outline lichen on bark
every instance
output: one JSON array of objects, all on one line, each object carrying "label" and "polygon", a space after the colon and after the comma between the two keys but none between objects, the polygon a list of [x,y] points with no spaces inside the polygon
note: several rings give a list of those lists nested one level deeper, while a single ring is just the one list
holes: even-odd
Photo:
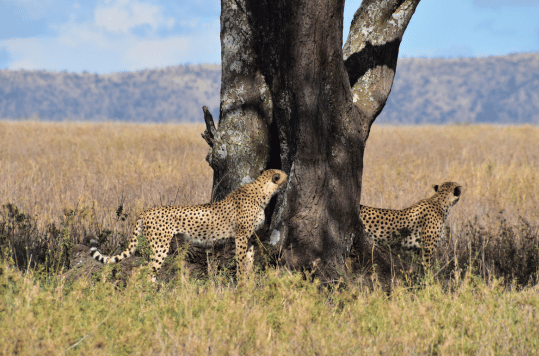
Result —
[{"label": "lichen on bark", "polygon": [[269,128],[273,115],[273,107],[272,98],[264,77],[260,72],[256,62],[257,55],[254,50],[254,31],[248,18],[249,14],[245,10],[246,6],[245,1],[233,1],[223,0],[221,18],[222,63],[221,98],[219,122],[213,145],[208,155],[208,161],[214,172],[214,177],[212,201],[219,200],[223,198],[238,186],[257,177],[266,167],[270,157]]}]

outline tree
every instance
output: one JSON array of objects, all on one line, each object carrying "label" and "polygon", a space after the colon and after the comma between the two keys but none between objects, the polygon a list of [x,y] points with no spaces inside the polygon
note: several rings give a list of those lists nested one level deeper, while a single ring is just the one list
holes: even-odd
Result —
[{"label": "tree", "polygon": [[344,0],[221,0],[221,31],[222,65],[221,100],[218,129],[214,124],[210,112],[203,109],[207,128],[203,135],[210,147],[207,159],[214,171],[212,201],[221,199],[238,186],[255,178],[265,169],[278,167],[290,175],[287,188],[266,211],[266,219],[269,224],[268,233],[273,256],[278,256],[282,264],[290,268],[312,270],[325,281],[336,280],[343,269],[348,258],[352,257],[355,267],[369,267],[373,262],[389,272],[390,267],[387,253],[371,246],[365,237],[359,211],[361,193],[364,149],[372,124],[383,108],[391,89],[396,67],[400,41],[420,0],[364,0],[354,16],[346,44],[342,47]]}]

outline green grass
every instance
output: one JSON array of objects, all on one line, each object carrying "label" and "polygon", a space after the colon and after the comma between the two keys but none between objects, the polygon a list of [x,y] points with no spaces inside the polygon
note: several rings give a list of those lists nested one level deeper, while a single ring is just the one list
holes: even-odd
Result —
[{"label": "green grass", "polygon": [[135,273],[125,288],[117,288],[112,284],[83,279],[70,284],[58,278],[41,278],[33,272],[24,274],[3,262],[0,272],[0,355],[90,354],[95,355],[170,354],[262,355],[301,354],[335,355],[364,354],[535,354],[539,351],[539,321],[536,310],[539,305],[539,295],[536,288],[527,288],[518,292],[504,288],[496,279],[487,283],[479,277],[465,276],[450,288],[430,276],[410,287],[398,282],[390,297],[377,287],[370,289],[360,283],[328,290],[305,280],[301,275],[269,270],[237,285],[226,277],[214,276],[203,281],[191,280],[182,275],[174,282],[155,286],[148,283],[143,270]]}]

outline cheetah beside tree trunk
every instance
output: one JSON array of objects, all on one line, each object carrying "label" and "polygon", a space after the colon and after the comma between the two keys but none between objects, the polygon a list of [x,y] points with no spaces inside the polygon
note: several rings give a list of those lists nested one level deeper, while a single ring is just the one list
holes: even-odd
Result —
[{"label": "cheetah beside tree trunk", "polygon": [[420,201],[407,208],[400,210],[395,210],[376,208],[360,205],[361,215],[368,237],[376,244],[388,247],[395,252],[413,253],[422,258],[422,262],[429,268],[432,255],[444,232],[444,224],[452,207],[458,202],[462,191],[462,186],[453,182],[446,182],[440,185],[433,185],[435,194],[429,198]]},{"label": "cheetah beside tree trunk", "polygon": [[95,246],[90,249],[90,253],[93,258],[103,263],[116,263],[134,254],[138,244],[138,236],[143,234],[152,250],[151,265],[153,274],[152,281],[155,281],[158,272],[168,252],[172,238],[176,235],[181,235],[183,241],[202,246],[207,246],[223,243],[230,239],[235,238],[238,275],[250,271],[254,258],[254,246],[250,240],[255,231],[263,226],[265,219],[264,210],[271,199],[287,181],[287,174],[279,170],[271,169],[265,171],[253,182],[240,186],[221,201],[201,205],[189,206],[164,206],[151,208],[145,211],[138,217],[128,249],[113,257],[102,255]]},{"label": "cheetah beside tree trunk", "polygon": [[[206,129],[203,135],[209,146],[207,160],[213,170],[213,197],[218,201],[231,192],[243,178],[269,165],[281,168],[290,176],[286,189],[279,197],[274,208],[268,210],[271,234],[268,255],[286,269],[311,272],[324,283],[337,283],[348,268],[347,260],[355,261],[350,266],[354,272],[372,274],[372,264],[377,265],[376,272],[384,280],[391,278],[393,265],[385,252],[375,248],[373,253],[361,223],[360,205],[365,147],[373,123],[386,104],[396,72],[400,43],[420,0],[358,0],[352,22],[343,24],[344,0],[315,1],[295,0],[262,1],[258,0],[221,1],[221,41],[222,67],[219,117],[216,126],[208,109],[204,110]],[[343,25],[351,29],[343,47]]]}]

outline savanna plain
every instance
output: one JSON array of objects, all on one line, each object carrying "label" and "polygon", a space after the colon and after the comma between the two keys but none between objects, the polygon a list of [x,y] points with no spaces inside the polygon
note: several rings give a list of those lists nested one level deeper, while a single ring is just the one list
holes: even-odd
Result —
[{"label": "savanna plain", "polygon": [[86,355],[177,354],[255,355],[312,354],[322,355],[427,354],[529,355],[539,353],[539,295],[537,272],[539,265],[539,128],[534,126],[461,125],[404,127],[374,125],[365,149],[362,204],[398,210],[433,194],[432,185],[448,181],[459,182],[463,187],[462,196],[447,220],[447,233],[436,251],[434,266],[419,277],[393,281],[390,294],[374,281],[346,272],[338,284],[326,288],[298,273],[261,265],[251,278],[238,282],[230,272],[215,271],[194,279],[185,269],[171,282],[148,283],[146,266],[136,270],[125,285],[115,285],[102,276],[68,280],[63,273],[71,268],[69,256],[74,244],[85,244],[94,236],[102,242],[100,249],[107,253],[119,251],[129,237],[137,214],[155,205],[206,203],[210,200],[212,172],[205,160],[208,148],[200,135],[203,125],[161,125],[16,122],[0,121],[0,346],[0,355],[82,354]]}]

